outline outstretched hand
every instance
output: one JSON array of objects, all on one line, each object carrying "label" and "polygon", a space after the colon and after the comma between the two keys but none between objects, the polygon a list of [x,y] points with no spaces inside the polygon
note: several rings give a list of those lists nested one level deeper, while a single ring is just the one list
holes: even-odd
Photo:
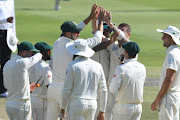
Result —
[{"label": "outstretched hand", "polygon": [[100,6],[99,8],[100,8],[98,19],[100,21],[104,21],[106,16],[106,12],[104,8]]},{"label": "outstretched hand", "polygon": [[111,13],[111,12],[107,10],[106,13],[105,23],[108,25],[112,24],[111,23],[112,18]]},{"label": "outstretched hand", "polygon": [[90,17],[91,19],[95,19],[98,15],[99,11],[97,3],[94,3],[91,9]]}]

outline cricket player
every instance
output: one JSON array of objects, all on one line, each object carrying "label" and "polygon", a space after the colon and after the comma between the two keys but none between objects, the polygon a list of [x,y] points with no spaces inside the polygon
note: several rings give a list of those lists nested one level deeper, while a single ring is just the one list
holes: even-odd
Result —
[{"label": "cricket player", "polygon": [[143,101],[143,89],[146,76],[146,70],[145,66],[137,61],[136,55],[140,50],[140,49],[137,43],[133,42],[129,42],[127,43],[123,43],[122,46],[124,49],[124,56],[126,59],[124,63],[118,66],[117,67],[112,80],[109,87],[110,92],[112,93],[115,98],[116,103],[115,103],[112,114],[113,116],[112,120],[140,120],[141,115],[142,111],[142,104],[141,104]]},{"label": "cricket player", "polygon": [[68,65],[67,72],[64,85],[63,96],[62,106],[61,113],[64,114],[68,99],[69,101],[68,112],[69,116],[68,119],[71,120],[96,120],[95,115],[97,107],[97,93],[99,90],[100,94],[100,99],[98,99],[100,106],[100,111],[98,117],[99,120],[103,120],[105,116],[104,115],[106,106],[107,98],[107,91],[106,82],[103,71],[102,67],[99,63],[94,61],[89,58],[90,57],[94,54],[94,51],[90,48],[89,48],[87,43],[86,40],[82,39],[78,39],[74,42],[70,42],[66,44],[66,47],[68,51],[72,54],[76,55],[75,59]]},{"label": "cricket player", "polygon": [[[105,76],[106,81],[107,80],[109,76],[110,60],[110,54],[108,50],[106,49],[104,49],[97,52],[95,52],[93,56],[92,55],[91,59],[96,61],[97,62],[98,62],[102,65]],[[106,41],[110,40],[110,38],[109,38],[111,34],[112,31],[110,27],[104,22],[103,25],[103,35],[106,39]],[[98,27],[97,25],[98,21],[97,23],[97,18],[92,20],[92,25],[93,33],[95,33],[95,31],[96,31]],[[99,105],[101,104],[98,104],[96,114],[97,117],[99,113]],[[100,97],[99,94],[98,92],[98,97]]]},{"label": "cricket player", "polygon": [[[129,38],[131,35],[131,27],[126,23],[121,23],[118,27],[118,29],[111,21],[111,17],[112,17],[110,12],[108,11],[107,10],[107,14],[109,18],[110,19],[106,19],[106,22],[110,28],[114,31],[114,34],[112,35],[110,40],[107,39],[107,37],[103,36],[104,41],[108,41],[107,42],[103,42],[92,49],[95,50],[97,53],[97,51],[105,49],[108,51],[110,57],[109,60],[109,70],[107,82],[108,90],[108,99],[105,117],[106,120],[110,120],[112,118],[111,113],[112,113],[112,109],[115,103],[115,98],[114,98],[109,90],[109,85],[113,77],[113,75],[117,66],[121,64],[123,62],[124,58],[123,52],[122,43],[125,43],[130,41]],[[105,73],[107,72],[105,71],[104,71]],[[117,40],[118,38],[118,42]],[[102,57],[101,59],[103,59]],[[106,63],[108,63],[107,61]],[[105,62],[105,59],[104,60]]]},{"label": "cricket player", "polygon": [[47,112],[47,90],[48,86],[52,81],[52,69],[50,68],[48,63],[45,62],[48,60],[50,60],[51,55],[51,51],[52,47],[46,43],[44,42],[38,42],[35,44],[35,48],[39,50],[42,55],[42,60],[41,60],[32,67],[31,67],[29,71],[30,75],[30,82],[32,83],[36,83],[36,84],[38,88],[34,90],[31,94],[31,98],[32,112],[32,116],[33,120],[46,120]]},{"label": "cricket player", "polygon": [[168,26],[165,30],[157,29],[157,31],[163,33],[163,35],[161,39],[163,40],[163,46],[167,48],[166,53],[167,55],[163,64],[162,69],[161,75],[159,84],[160,90],[156,98],[152,104],[151,106],[151,110],[153,111],[158,109],[159,111],[159,120],[179,120],[179,116],[180,98],[180,51],[178,45],[180,45],[180,39],[179,41],[180,35],[180,30],[177,28],[173,26]]},{"label": "cricket player", "polygon": [[[53,54],[51,60],[52,65],[49,65],[52,67],[53,71],[53,82],[49,85],[48,90],[48,101],[47,116],[47,120],[56,120],[58,117],[60,111],[62,100],[62,98],[64,83],[66,72],[67,67],[70,61],[71,62],[73,59],[73,55],[69,53],[66,49],[66,44],[70,42],[74,41],[78,38],[79,34],[83,27],[81,25],[83,24],[84,26],[98,13],[96,12],[97,4],[94,4],[92,8],[92,10],[90,16],[81,23],[78,25],[71,21],[67,21],[65,22],[61,25],[62,35],[54,44],[53,49]],[[92,48],[98,44],[101,43],[103,30],[103,21],[105,17],[105,10],[102,9],[99,14],[99,23],[97,32],[94,35],[94,37],[86,39],[89,46]]]},{"label": "cricket player", "polygon": [[[7,89],[8,95],[6,105],[6,111],[10,120],[30,120],[31,118],[31,111],[30,94],[29,70],[30,66],[31,67],[43,58],[41,53],[38,53],[33,56],[34,52],[39,52],[39,50],[35,49],[34,45],[31,43],[26,41],[19,44],[18,48],[18,52],[17,55],[13,55],[11,59],[7,62],[6,63],[3,69],[4,83],[5,88]],[[33,86],[35,90],[35,83],[32,83],[31,86],[32,88]]]}]

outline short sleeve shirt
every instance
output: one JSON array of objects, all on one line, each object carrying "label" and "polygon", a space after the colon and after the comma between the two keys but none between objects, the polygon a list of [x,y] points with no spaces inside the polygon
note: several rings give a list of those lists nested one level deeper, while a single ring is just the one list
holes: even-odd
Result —
[{"label": "short sleeve shirt", "polygon": [[180,51],[177,45],[172,45],[168,47],[166,51],[167,56],[166,57],[162,67],[162,70],[160,80],[159,87],[161,88],[163,82],[166,76],[166,73],[167,69],[171,69],[175,71],[176,71],[174,79],[172,85],[171,85],[169,90],[178,91],[180,91]]}]

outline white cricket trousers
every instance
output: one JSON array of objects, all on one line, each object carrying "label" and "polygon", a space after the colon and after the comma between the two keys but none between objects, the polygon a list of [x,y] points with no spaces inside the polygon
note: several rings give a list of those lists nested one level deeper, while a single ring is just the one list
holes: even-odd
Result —
[{"label": "white cricket trousers", "polygon": [[113,109],[113,113],[112,116],[113,116],[112,120],[140,120],[142,111],[142,105],[140,104],[126,104],[118,103],[116,102]]},{"label": "white cricket trousers", "polygon": [[31,102],[32,112],[32,116],[33,120],[46,120],[47,112],[47,99],[46,98],[42,98],[37,96],[31,96]]},{"label": "white cricket trousers", "polygon": [[58,120],[58,116],[60,113],[60,111],[62,103],[63,94],[64,82],[52,82],[49,86],[47,92],[47,116],[46,120]]},{"label": "white cricket trousers", "polygon": [[172,91],[168,91],[164,96],[161,102],[160,101],[159,112],[159,120],[179,120],[179,115],[180,99],[180,92]]},{"label": "white cricket trousers", "polygon": [[6,106],[6,111],[10,120],[30,120],[31,118],[31,105],[30,100],[13,101],[8,100],[7,99]]},{"label": "white cricket trousers", "polygon": [[97,100],[93,100],[81,99],[71,99],[69,102],[68,111],[69,115],[69,119],[67,120],[96,120],[97,118],[96,119],[94,118],[96,113],[97,105]]}]

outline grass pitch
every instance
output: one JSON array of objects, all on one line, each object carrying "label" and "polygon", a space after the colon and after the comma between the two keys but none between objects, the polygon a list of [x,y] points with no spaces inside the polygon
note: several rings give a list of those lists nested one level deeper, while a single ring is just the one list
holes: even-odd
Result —
[{"label": "grass pitch", "polygon": [[[142,113],[141,120],[158,120],[158,113],[157,111],[153,112],[151,111],[150,107],[152,102],[155,98],[157,94],[158,90],[158,88],[156,87],[145,87],[144,90],[144,101],[142,105],[143,107],[142,106],[143,111]],[[0,98],[0,120],[8,120],[8,117],[6,113],[5,108],[6,99],[4,98]]]}]

